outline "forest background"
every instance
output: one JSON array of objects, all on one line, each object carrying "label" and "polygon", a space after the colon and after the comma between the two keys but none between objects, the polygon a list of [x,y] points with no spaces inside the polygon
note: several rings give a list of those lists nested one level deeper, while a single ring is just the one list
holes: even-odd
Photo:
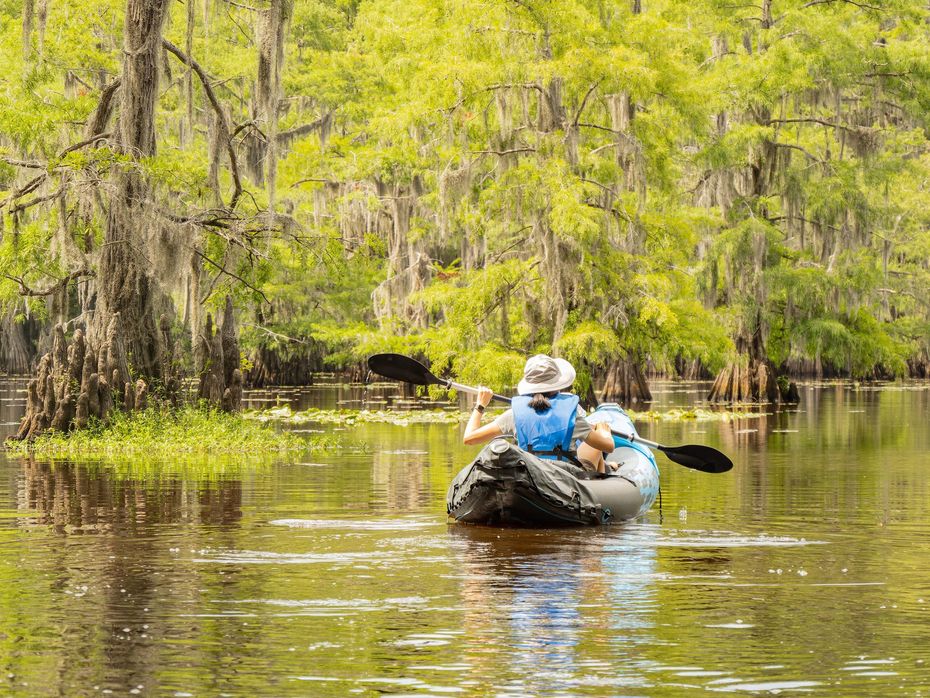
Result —
[{"label": "forest background", "polygon": [[[355,370],[374,351],[399,351],[429,360],[434,370],[500,388],[515,384],[526,356],[542,350],[566,357],[578,366],[582,389],[623,400],[648,399],[648,376],[717,377],[718,398],[776,398],[771,377],[784,376],[926,377],[930,363],[930,154],[930,8],[925,2],[829,0],[623,0],[376,0],[0,0],[0,307],[0,369],[26,374],[53,345],[56,324],[70,335],[102,306],[118,246],[139,268],[131,289],[146,289],[145,313],[161,316],[175,359],[189,370],[206,321],[231,298],[238,314],[247,384],[306,382],[317,369]],[[140,40],[154,42],[151,123],[127,138],[139,112],[126,85],[139,55],[124,35],[133,22]],[[125,378],[146,371],[137,348]]]}]

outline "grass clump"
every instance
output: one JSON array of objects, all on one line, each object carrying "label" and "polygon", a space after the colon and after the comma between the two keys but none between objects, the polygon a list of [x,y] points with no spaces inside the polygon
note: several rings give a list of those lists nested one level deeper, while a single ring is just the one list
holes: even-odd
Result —
[{"label": "grass clump", "polygon": [[6,446],[11,453],[48,458],[89,458],[139,456],[150,458],[175,458],[181,455],[232,454],[251,455],[296,453],[334,447],[338,442],[331,437],[304,437],[290,431],[281,431],[242,416],[196,406],[188,406],[177,409],[152,408],[139,412],[114,412],[107,423],[96,421],[84,429],[68,433],[47,432],[31,442],[7,441]]}]

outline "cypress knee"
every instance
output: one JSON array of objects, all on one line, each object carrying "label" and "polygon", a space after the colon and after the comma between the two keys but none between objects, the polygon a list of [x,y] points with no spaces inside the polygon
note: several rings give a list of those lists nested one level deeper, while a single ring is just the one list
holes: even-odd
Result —
[{"label": "cypress knee", "polygon": [[127,412],[135,410],[136,400],[135,388],[131,382],[126,382],[124,385],[124,391],[123,404],[124,408]]},{"label": "cypress knee", "polygon": [[79,396],[77,400],[74,422],[76,428],[81,429],[86,428],[88,423],[88,396],[86,392],[82,392]]},{"label": "cypress knee", "polygon": [[98,384],[99,408],[99,417],[102,421],[107,422],[113,407],[113,392],[107,380],[101,374]]},{"label": "cypress knee", "polygon": [[28,438],[33,419],[40,410],[41,403],[38,396],[38,379],[34,378],[27,383],[27,397],[26,412],[17,433],[14,437],[15,440],[23,440]]},{"label": "cypress knee", "polygon": [[73,341],[69,350],[69,373],[70,377],[74,382],[79,384],[82,378],[85,351],[86,347],[83,331],[79,329],[74,334]]},{"label": "cypress knee", "polygon": [[95,372],[90,375],[85,388],[88,398],[88,416],[100,419],[100,413],[99,384],[99,375]]},{"label": "cypress knee", "polygon": [[75,416],[76,402],[73,393],[67,393],[59,403],[56,412],[51,424],[52,429],[64,432],[69,430]]},{"label": "cypress knee", "polygon": [[141,411],[147,409],[148,387],[144,380],[140,378],[136,381],[135,398],[135,409]]}]

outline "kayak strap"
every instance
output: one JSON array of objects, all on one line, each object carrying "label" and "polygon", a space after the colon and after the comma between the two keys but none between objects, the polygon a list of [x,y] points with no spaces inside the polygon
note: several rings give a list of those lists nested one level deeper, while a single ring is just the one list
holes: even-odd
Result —
[{"label": "kayak strap", "polygon": [[600,472],[586,470],[580,474],[576,474],[576,478],[579,480],[598,480],[619,477],[611,473],[602,473]]},{"label": "kayak strap", "polygon": [[524,450],[536,456],[546,458],[554,458],[557,460],[564,460],[584,469],[584,466],[578,458],[577,453],[573,450],[564,450],[561,445],[557,444],[552,450],[536,450],[530,445]]}]

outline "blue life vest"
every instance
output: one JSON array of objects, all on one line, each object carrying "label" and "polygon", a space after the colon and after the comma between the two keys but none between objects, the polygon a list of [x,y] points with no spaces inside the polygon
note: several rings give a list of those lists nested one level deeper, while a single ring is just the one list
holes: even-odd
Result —
[{"label": "blue life vest", "polygon": [[572,438],[579,400],[579,396],[561,393],[549,399],[552,407],[540,413],[530,406],[531,396],[517,396],[512,399],[512,406],[517,442],[519,447],[541,458],[575,460]]}]

